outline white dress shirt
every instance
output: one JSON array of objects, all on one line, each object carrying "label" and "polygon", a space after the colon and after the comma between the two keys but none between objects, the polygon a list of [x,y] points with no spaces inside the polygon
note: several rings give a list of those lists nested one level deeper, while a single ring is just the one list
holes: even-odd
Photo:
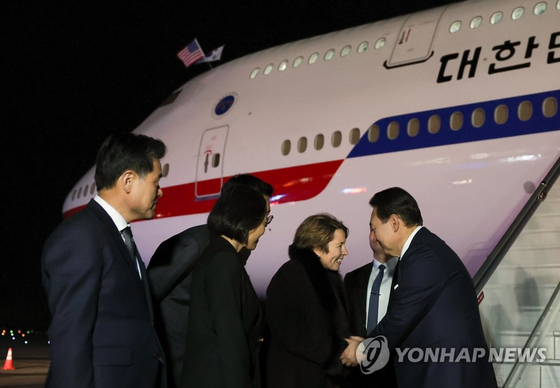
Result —
[{"label": "white dress shirt", "polygon": [[380,263],[374,257],[372,271],[369,278],[366,297],[366,325],[368,321],[370,296],[373,283],[378,274],[380,265],[384,264],[386,268],[384,272],[380,289],[378,312],[378,318],[377,323],[383,318],[387,310],[391,288],[391,284],[398,260],[398,257],[392,257],[384,263]]},{"label": "white dress shirt", "polygon": [[417,233],[423,226],[417,226],[415,229],[408,238],[403,246],[399,260],[402,258],[409,247],[414,237]]}]

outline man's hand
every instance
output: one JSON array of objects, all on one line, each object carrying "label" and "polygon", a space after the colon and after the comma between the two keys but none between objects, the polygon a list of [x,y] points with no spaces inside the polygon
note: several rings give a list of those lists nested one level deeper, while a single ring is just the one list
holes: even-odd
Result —
[{"label": "man's hand", "polygon": [[357,336],[352,336],[349,338],[345,338],[348,344],[347,348],[341,353],[340,359],[343,364],[347,366],[357,366],[358,364],[356,357],[356,351],[359,345],[364,339],[364,338]]}]

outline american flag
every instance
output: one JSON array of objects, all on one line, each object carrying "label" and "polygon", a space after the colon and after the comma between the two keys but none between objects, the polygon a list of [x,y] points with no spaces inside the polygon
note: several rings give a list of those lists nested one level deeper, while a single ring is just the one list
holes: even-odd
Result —
[{"label": "american flag", "polygon": [[177,57],[183,62],[186,67],[188,67],[201,59],[205,56],[201,48],[196,39],[195,39],[190,43],[183,49],[177,53]]}]

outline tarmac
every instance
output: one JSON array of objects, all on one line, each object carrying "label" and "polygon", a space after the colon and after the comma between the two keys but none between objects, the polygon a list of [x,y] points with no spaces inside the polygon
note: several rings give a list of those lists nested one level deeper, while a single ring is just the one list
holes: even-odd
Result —
[{"label": "tarmac", "polygon": [[[23,388],[43,388],[50,363],[50,358],[48,341],[45,333],[35,332],[24,332],[16,330],[0,329],[0,387]],[[15,370],[4,370],[8,349],[12,349],[12,365]]]},{"label": "tarmac", "polygon": [[14,370],[6,370],[0,369],[0,387],[27,388],[43,388],[50,362],[48,359],[26,360],[13,359]]}]

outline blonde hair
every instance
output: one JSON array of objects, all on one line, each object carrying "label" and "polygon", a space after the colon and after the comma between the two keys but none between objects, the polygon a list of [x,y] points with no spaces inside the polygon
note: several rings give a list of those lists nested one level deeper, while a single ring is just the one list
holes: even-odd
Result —
[{"label": "blonde hair", "polygon": [[343,223],[330,214],[326,213],[320,213],[306,218],[297,229],[294,237],[293,244],[296,247],[300,249],[312,249],[317,248],[323,252],[328,253],[328,243],[333,240],[335,231],[340,229],[344,232],[346,239],[348,236],[349,230]]}]

